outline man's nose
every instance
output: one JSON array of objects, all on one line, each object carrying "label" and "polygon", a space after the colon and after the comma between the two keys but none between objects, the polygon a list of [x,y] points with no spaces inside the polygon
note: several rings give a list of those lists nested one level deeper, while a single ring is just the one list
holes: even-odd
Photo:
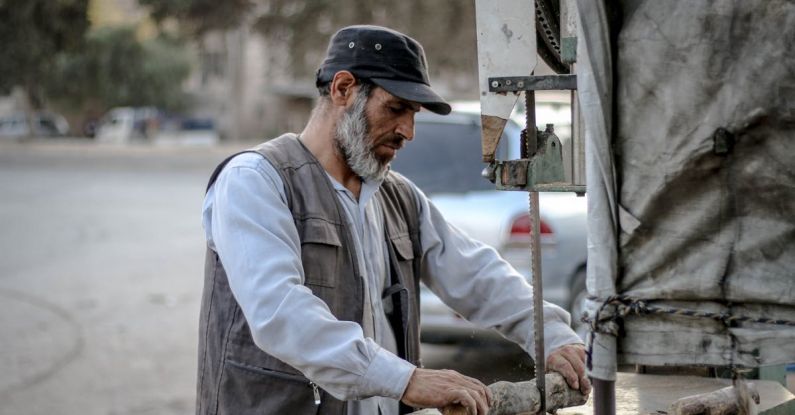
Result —
[{"label": "man's nose", "polygon": [[408,141],[413,140],[414,136],[414,113],[403,116],[399,122],[395,132],[401,135]]}]

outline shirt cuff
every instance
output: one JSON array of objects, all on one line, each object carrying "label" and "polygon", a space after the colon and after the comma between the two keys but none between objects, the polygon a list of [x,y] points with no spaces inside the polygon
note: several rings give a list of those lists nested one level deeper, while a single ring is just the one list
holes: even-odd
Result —
[{"label": "shirt cuff", "polygon": [[380,347],[371,362],[361,382],[360,393],[360,399],[373,396],[381,396],[399,400],[401,399],[411,376],[416,366],[386,350]]},{"label": "shirt cuff", "polygon": [[[570,344],[584,344],[583,340],[574,332],[568,324],[558,321],[546,321],[544,328],[544,344],[545,361],[552,352],[561,347]],[[533,357],[535,352],[535,346],[531,340],[526,345],[526,349]]]}]

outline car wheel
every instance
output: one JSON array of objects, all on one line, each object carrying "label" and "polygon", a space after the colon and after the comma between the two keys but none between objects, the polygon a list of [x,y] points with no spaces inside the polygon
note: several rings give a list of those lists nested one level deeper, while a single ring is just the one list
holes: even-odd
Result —
[{"label": "car wheel", "polygon": [[572,327],[577,334],[585,341],[589,328],[588,324],[581,321],[585,308],[588,294],[586,287],[586,270],[583,268],[577,272],[573,280],[574,281],[571,288],[571,298],[569,306],[572,322]]}]

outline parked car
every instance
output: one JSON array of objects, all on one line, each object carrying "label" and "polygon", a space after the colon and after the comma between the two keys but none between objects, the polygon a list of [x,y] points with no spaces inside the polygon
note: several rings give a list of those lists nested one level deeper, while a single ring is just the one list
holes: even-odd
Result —
[{"label": "parked car", "polygon": [[215,122],[212,118],[192,117],[172,117],[164,120],[158,133],[154,138],[155,144],[174,145],[216,145],[220,140],[220,136],[216,128]]},{"label": "parked car", "polygon": [[95,137],[97,141],[109,143],[127,143],[133,141],[145,141],[150,143],[170,145],[174,144],[183,145],[212,145],[217,143],[220,139],[213,119],[205,117],[195,117],[178,114],[170,114],[154,107],[118,107],[110,110],[100,121],[96,131]]},{"label": "parked car", "polygon": [[[440,116],[424,111],[416,115],[414,140],[406,145],[392,163],[392,168],[409,178],[424,191],[449,222],[472,237],[492,246],[521,273],[529,280],[531,276],[530,249],[530,218],[528,210],[528,193],[519,191],[496,191],[494,185],[480,175],[485,166],[481,159],[480,114],[455,112],[447,116]],[[586,199],[571,193],[540,193],[540,233],[544,298],[573,312],[572,321],[578,322],[585,293],[586,237]],[[442,303],[429,289],[423,286],[421,293],[421,323],[423,341],[431,343],[446,343],[470,340],[503,339],[496,331],[476,328]],[[519,159],[519,138],[522,127],[509,120],[497,152],[497,159]]]},{"label": "parked car", "polygon": [[151,107],[118,107],[112,109],[105,114],[99,122],[95,132],[95,139],[100,142],[115,143],[124,143],[136,139],[147,139],[158,130],[161,115],[158,109]]},{"label": "parked car", "polygon": [[[67,135],[69,131],[69,124],[63,116],[55,113],[43,111],[34,112],[32,122],[34,130],[33,137],[58,137]],[[30,132],[30,128],[24,113],[19,112],[4,116],[0,116],[0,138],[9,139],[17,139],[31,136]]]}]

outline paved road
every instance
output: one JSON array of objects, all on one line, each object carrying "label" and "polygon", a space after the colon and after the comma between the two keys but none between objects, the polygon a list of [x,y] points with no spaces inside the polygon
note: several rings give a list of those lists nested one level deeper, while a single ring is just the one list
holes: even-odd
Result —
[{"label": "paved road", "polygon": [[[118,415],[137,414],[189,414],[193,411],[196,356],[197,318],[203,268],[204,243],[200,222],[200,206],[206,180],[212,167],[235,148],[161,148],[145,146],[115,147],[86,142],[36,142],[28,144],[0,143],[0,357],[0,415],[42,414]],[[528,361],[514,350],[433,346],[424,348],[427,366],[456,368],[488,382],[499,378],[518,379],[529,376]]]},{"label": "paved road", "polygon": [[66,142],[54,144],[3,145],[0,149],[0,220],[4,227],[0,236],[0,343],[0,414],[186,414],[191,412],[196,349],[196,320],[202,268],[203,248],[199,212],[205,178],[210,168],[229,150],[100,147],[89,143]]}]

